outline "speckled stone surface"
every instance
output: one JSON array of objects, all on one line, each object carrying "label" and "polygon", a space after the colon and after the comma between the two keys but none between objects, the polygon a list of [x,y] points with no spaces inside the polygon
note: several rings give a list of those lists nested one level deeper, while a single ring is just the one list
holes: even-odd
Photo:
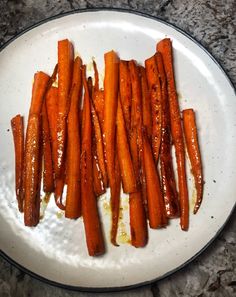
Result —
[{"label": "speckled stone surface", "polygon": [[[87,1],[83,0],[43,0],[39,1],[27,0],[16,0],[12,1],[0,0],[0,46],[23,29],[45,18],[64,12],[80,8],[107,7],[128,8],[150,14],[171,22],[184,30],[194,37],[211,52],[224,68],[234,84],[236,84],[236,5],[234,0],[217,0],[213,1],[197,0],[162,0],[158,1],[150,0],[129,0],[125,1],[121,0],[115,1],[110,0],[102,1],[91,0]],[[179,296],[202,297],[230,297],[236,296],[236,210],[220,235],[197,259],[173,275],[150,286],[120,293],[98,294],[74,292],[54,287],[41,282],[27,275],[0,258],[0,297],[19,297],[28,296],[32,297],[45,296],[80,296],[84,297],[93,296],[136,296],[175,297]]]}]

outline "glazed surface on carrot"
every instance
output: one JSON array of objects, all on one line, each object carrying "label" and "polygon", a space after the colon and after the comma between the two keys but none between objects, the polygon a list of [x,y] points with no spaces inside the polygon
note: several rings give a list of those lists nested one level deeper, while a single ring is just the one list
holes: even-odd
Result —
[{"label": "glazed surface on carrot", "polygon": [[162,188],[164,198],[166,214],[168,218],[173,218],[179,216],[179,204],[174,172],[171,151],[172,146],[171,142],[170,119],[170,115],[168,98],[166,77],[162,57],[160,53],[155,54],[161,85],[162,99],[161,103],[162,113],[162,117],[161,121],[162,125],[161,139],[160,156],[160,165]]},{"label": "glazed surface on carrot", "polygon": [[150,92],[151,99],[152,121],[152,146],[155,162],[157,163],[159,156],[161,140],[161,120],[162,116],[161,111],[161,100],[162,102],[161,94],[161,88],[158,70],[156,62],[155,56],[153,56],[145,60],[145,66],[147,79]]},{"label": "glazed surface on carrot", "polygon": [[82,86],[82,80],[81,69],[82,63],[81,58],[77,57],[74,62],[73,75],[73,80],[70,103],[70,108],[67,121],[68,134],[67,143],[67,159],[66,157],[67,170],[66,174],[67,178],[67,189],[66,202],[65,217],[69,218],[74,219],[78,218],[81,214],[81,208],[80,185],[80,150],[81,152],[80,143],[80,132],[79,109],[79,105],[81,100]]},{"label": "glazed surface on carrot", "polygon": [[64,161],[65,155],[65,150],[67,131],[67,115],[69,111],[70,101],[69,94],[71,86],[72,78],[73,64],[74,58],[73,47],[69,40],[65,39],[58,42],[58,107],[57,130],[57,161],[55,169],[55,173],[58,178],[62,172],[62,166]]},{"label": "glazed surface on carrot", "polygon": [[24,181],[24,222],[26,226],[36,226],[39,221],[39,202],[40,180],[41,174],[40,170],[41,156],[40,150],[41,138],[41,120],[40,115],[34,114],[29,115],[27,130],[26,134],[25,151],[25,163],[24,168],[25,172]]},{"label": "glazed surface on carrot", "polygon": [[147,137],[146,133],[144,131],[144,157],[145,171],[147,186],[147,196],[148,206],[149,222],[150,228],[155,228],[163,227],[167,225],[167,219],[165,213],[165,208],[161,189],[159,176],[158,172],[152,152],[151,146]]},{"label": "glazed surface on carrot", "polygon": [[180,210],[180,223],[182,230],[187,230],[189,226],[189,208],[188,193],[186,172],[185,157],[184,141],[181,120],[179,105],[176,89],[175,83],[173,63],[172,44],[170,39],[167,38],[160,41],[157,45],[157,50],[162,54],[167,81],[168,94],[170,111],[171,127],[171,132],[175,148],[175,152],[176,156],[178,177],[179,192]]},{"label": "glazed surface on carrot", "polygon": [[191,170],[194,177],[196,190],[197,190],[197,195],[195,204],[194,209],[194,214],[196,214],[199,209],[202,202],[203,194],[203,174],[201,156],[198,139],[197,127],[196,122],[195,113],[193,109],[185,109],[187,110],[183,110],[183,123],[185,138],[186,145],[191,165]]},{"label": "glazed surface on carrot", "polygon": [[42,130],[43,150],[43,189],[45,193],[49,193],[53,192],[54,188],[53,164],[52,158],[52,154],[50,138],[50,131],[47,112],[46,106],[46,102],[44,101],[42,109]]},{"label": "glazed surface on carrot", "polygon": [[18,204],[18,208],[20,212],[23,212],[23,199],[24,201],[23,192],[23,178],[24,156],[24,125],[23,118],[22,116],[18,114],[13,118],[11,120],[11,125],[13,136],[14,143],[15,157],[15,188],[16,196]]},{"label": "glazed surface on carrot", "polygon": [[96,198],[93,191],[93,185],[92,162],[92,126],[89,93],[86,78],[86,69],[84,65],[82,74],[83,80],[84,89],[85,91],[84,96],[83,119],[82,145],[81,156],[81,184],[82,212],[85,230],[86,240],[87,244],[88,252],[90,256],[94,256],[102,254],[105,252],[104,240],[98,211],[97,202]]},{"label": "glazed surface on carrot", "polygon": [[97,198],[106,192],[106,188],[104,186],[102,175],[98,162],[98,158],[96,154],[96,149],[94,143],[93,146],[92,151],[93,173],[93,186],[94,192]]},{"label": "glazed surface on carrot", "polygon": [[131,108],[132,94],[131,81],[128,61],[122,60],[121,59],[119,66],[119,86],[120,98],[123,112],[125,120],[126,126],[127,131],[129,131],[131,127]]}]

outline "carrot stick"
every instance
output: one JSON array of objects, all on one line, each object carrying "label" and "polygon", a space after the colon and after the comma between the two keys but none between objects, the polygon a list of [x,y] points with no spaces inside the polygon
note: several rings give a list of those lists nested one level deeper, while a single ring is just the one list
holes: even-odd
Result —
[{"label": "carrot stick", "polygon": [[92,77],[88,77],[87,82],[89,93],[90,98],[92,98],[93,88],[93,86]]},{"label": "carrot stick", "polygon": [[106,192],[106,190],[103,183],[102,174],[100,170],[99,164],[98,163],[98,159],[96,153],[95,145],[93,145],[93,180],[93,186],[94,192],[97,198]]},{"label": "carrot stick", "polygon": [[167,224],[167,219],[165,213],[165,208],[162,194],[160,184],[159,175],[156,166],[155,161],[152,154],[152,150],[147,137],[146,132],[144,132],[144,160],[146,177],[147,187],[148,212],[149,214],[149,222],[150,228],[154,228],[154,229],[168,225]]},{"label": "carrot stick", "polygon": [[99,76],[97,66],[95,60],[93,60],[94,75],[95,79],[94,89],[95,93],[97,91],[99,91]]},{"label": "carrot stick", "polygon": [[194,208],[194,214],[196,214],[201,204],[203,196],[203,174],[201,158],[197,132],[197,128],[195,116],[195,113],[193,109],[187,109],[183,111],[183,121],[184,131],[187,149],[191,165],[191,169],[195,180],[195,185],[197,192],[197,196]]},{"label": "carrot stick", "polygon": [[96,91],[94,88],[94,92],[92,97],[94,108],[98,116],[99,121],[100,125],[100,126],[103,132],[104,122],[104,92],[105,91],[101,90]]},{"label": "carrot stick", "polygon": [[143,126],[145,127],[149,138],[151,139],[152,131],[152,120],[151,105],[151,101],[150,92],[149,92],[147,80],[145,68],[141,66],[139,66],[140,75],[141,79],[142,97],[142,108]]},{"label": "carrot stick", "polygon": [[62,210],[66,210],[66,206],[63,203],[63,192],[65,183],[66,173],[65,164],[63,164],[62,172],[61,176],[56,178],[55,181],[55,187],[54,196],[55,202],[58,208]]},{"label": "carrot stick", "polygon": [[88,88],[86,78],[86,69],[83,65],[82,71],[83,83],[85,91],[84,96],[83,123],[82,143],[81,160],[81,185],[82,211],[88,252],[90,256],[94,256],[102,254],[105,252],[105,248],[104,243],[102,230],[100,221],[99,216],[97,204],[93,190],[92,157],[92,127],[90,107],[90,101]]},{"label": "carrot stick", "polygon": [[15,157],[15,190],[18,204],[18,208],[20,212],[23,212],[23,202],[24,198],[23,193],[23,177],[24,155],[24,125],[23,118],[22,116],[18,114],[13,118],[11,120],[11,125],[13,136],[14,143]]},{"label": "carrot stick", "polygon": [[72,92],[71,93],[71,101],[70,108],[68,116],[68,122],[67,126],[68,130],[67,135],[68,135],[67,144],[67,170],[66,174],[67,178],[67,187],[66,204],[65,217],[69,218],[74,219],[78,218],[81,214],[81,208],[80,185],[80,132],[79,113],[79,109],[80,97],[82,89],[82,80],[81,69],[82,61],[77,57],[74,63]]},{"label": "carrot stick", "polygon": [[168,99],[167,86],[166,76],[165,73],[162,56],[159,52],[155,54],[161,84],[162,100],[161,104],[162,110],[162,130],[161,137],[160,160],[160,166],[162,181],[162,188],[164,199],[165,204],[166,214],[168,218],[173,218],[179,216],[179,207],[178,194],[176,189],[176,185],[173,167],[171,151],[171,141],[170,115]]},{"label": "carrot stick", "polygon": [[55,173],[58,178],[62,172],[62,165],[64,161],[65,155],[65,150],[67,130],[67,125],[66,120],[70,105],[69,94],[71,86],[73,65],[74,58],[73,47],[71,43],[66,39],[58,42],[58,107],[57,130],[57,161],[55,169]]},{"label": "carrot stick", "polygon": [[[121,182],[121,178],[119,164],[118,158],[115,158],[115,167],[113,179],[114,179],[114,185],[111,186],[111,205],[112,217],[111,236],[111,243],[116,246],[118,246],[117,242],[116,241],[118,226],[120,210],[120,200]],[[117,149],[118,151],[118,146]]]},{"label": "carrot stick", "polygon": [[145,61],[146,74],[151,97],[152,122],[152,146],[155,162],[157,163],[159,156],[160,147],[161,141],[161,116],[162,118],[161,109],[161,100],[162,102],[161,93],[161,89],[158,70],[156,63],[156,61],[155,56],[153,56],[146,60]]},{"label": "carrot stick", "polygon": [[54,68],[53,72],[48,82],[47,87],[47,91],[51,88],[53,84],[56,80],[58,71],[58,64],[56,64]]},{"label": "carrot stick", "polygon": [[121,60],[119,66],[119,84],[120,98],[123,112],[125,120],[127,131],[129,131],[131,126],[130,127],[131,121],[131,109],[132,93],[131,82],[129,70],[128,61]]},{"label": "carrot stick", "polygon": [[173,64],[172,45],[170,39],[167,38],[160,41],[157,45],[157,50],[162,54],[167,81],[169,104],[170,108],[171,130],[176,155],[178,176],[179,191],[180,207],[181,216],[180,217],[180,223],[182,230],[187,230],[189,225],[189,209],[188,192],[186,175],[185,158],[184,141],[182,128],[181,123],[181,119],[178,100],[175,84]]},{"label": "carrot stick", "polygon": [[137,191],[136,182],[136,177],[134,171],[129,145],[128,138],[126,130],[125,122],[121,105],[120,98],[118,98],[117,119],[117,148],[120,170],[121,170],[121,174],[123,187],[123,191],[126,193],[130,193],[135,192]]},{"label": "carrot stick", "polygon": [[41,71],[34,74],[34,81],[32,91],[32,96],[30,109],[29,114],[40,114],[41,112],[44,96],[47,89],[47,85],[50,78],[48,75]]},{"label": "carrot stick", "polygon": [[45,193],[49,193],[53,192],[54,188],[53,166],[52,159],[52,155],[50,139],[50,132],[48,118],[45,101],[44,101],[42,109],[42,130],[43,150],[43,189]]},{"label": "carrot stick", "polygon": [[40,179],[41,175],[40,170],[40,162],[41,164],[40,155],[40,148],[41,122],[40,115],[36,114],[29,115],[27,130],[26,134],[25,153],[25,164],[24,171],[25,169],[24,184],[24,218],[24,222],[26,226],[36,226],[39,221],[39,203],[40,195],[39,197],[40,185]]},{"label": "carrot stick", "polygon": [[55,173],[55,168],[57,161],[57,123],[58,103],[58,88],[54,87],[51,87],[48,91],[45,99],[47,112],[49,125],[52,153],[53,167]]}]

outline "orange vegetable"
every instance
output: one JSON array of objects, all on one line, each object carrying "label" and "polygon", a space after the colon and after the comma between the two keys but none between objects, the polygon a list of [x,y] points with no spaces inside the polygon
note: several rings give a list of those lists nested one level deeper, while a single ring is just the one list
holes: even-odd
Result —
[{"label": "orange vegetable", "polygon": [[81,185],[82,211],[85,230],[87,246],[89,255],[92,256],[103,254],[105,250],[103,235],[97,206],[97,201],[94,194],[93,190],[92,157],[92,125],[91,118],[90,101],[88,88],[86,78],[86,69],[84,65],[83,70],[83,83],[85,91],[84,96],[83,123],[82,143],[81,160]]},{"label": "orange vegetable", "polygon": [[157,50],[162,54],[167,81],[169,104],[170,108],[171,130],[173,141],[175,148],[178,176],[179,191],[180,209],[181,214],[180,217],[180,223],[182,230],[187,230],[189,225],[189,208],[188,193],[186,173],[184,141],[178,100],[175,84],[173,62],[172,45],[171,40],[167,38],[160,41],[157,45]]},{"label": "orange vegetable", "polygon": [[203,174],[201,158],[197,132],[197,128],[195,116],[195,113],[193,109],[187,109],[183,111],[183,120],[184,130],[186,145],[191,165],[191,169],[195,180],[195,185],[197,192],[197,196],[194,209],[194,214],[196,214],[202,202],[203,194],[203,185],[204,183],[203,178]]},{"label": "orange vegetable", "polygon": [[18,114],[13,118],[11,120],[11,125],[13,136],[14,143],[15,157],[15,190],[18,204],[18,208],[20,212],[23,212],[23,202],[24,198],[23,193],[23,177],[24,155],[24,125],[23,118],[22,116]]},{"label": "orange vegetable", "polygon": [[96,196],[97,198],[106,192],[106,188],[105,188],[103,183],[102,174],[100,170],[96,153],[95,145],[93,145],[93,150],[92,148],[93,154],[93,186],[94,192]]},{"label": "orange vegetable", "polygon": [[158,70],[160,77],[162,97],[161,108],[162,106],[162,130],[161,137],[160,160],[160,166],[162,181],[162,188],[164,199],[165,204],[166,214],[168,218],[173,218],[179,216],[179,207],[178,194],[176,189],[176,185],[174,173],[173,166],[171,151],[171,136],[170,119],[170,115],[168,97],[167,88],[167,84],[163,62],[162,57],[160,53],[156,53],[156,59]]},{"label": "orange vegetable", "polygon": [[94,74],[95,80],[94,89],[95,93],[97,91],[99,91],[99,76],[96,63],[94,59],[93,61]]},{"label": "orange vegetable", "polygon": [[62,173],[60,176],[55,179],[55,187],[54,196],[55,202],[58,208],[65,211],[66,207],[63,202],[63,193],[65,182],[66,177],[66,173],[65,164],[63,164]]}]

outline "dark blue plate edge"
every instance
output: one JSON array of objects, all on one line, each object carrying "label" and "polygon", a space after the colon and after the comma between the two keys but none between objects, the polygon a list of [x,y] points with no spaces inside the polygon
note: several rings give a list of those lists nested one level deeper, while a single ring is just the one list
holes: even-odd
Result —
[{"label": "dark blue plate edge", "polygon": [[[124,291],[142,287],[149,285],[159,280],[163,279],[180,270],[190,263],[206,250],[221,233],[228,222],[235,209],[236,202],[225,222],[208,243],[204,247],[188,260],[181,265],[165,274],[157,278],[147,281],[127,286],[117,287],[110,287],[92,288],[88,287],[72,286],[59,283],[45,278],[29,270],[23,266],[17,263],[1,250],[0,251],[0,256],[20,270],[33,277],[36,279],[48,284],[54,286],[74,291],[103,293]],[[0,47],[0,52],[16,39],[25,33],[41,25],[53,20],[66,16],[73,14],[80,13],[88,12],[107,11],[114,11],[126,13],[130,13],[135,14],[140,16],[158,21],[174,29],[182,34],[191,40],[201,48],[213,61],[223,73],[225,77],[228,81],[235,93],[235,88],[232,81],[228,76],[224,69],[221,65],[207,49],[202,45],[193,37],[183,30],[172,24],[167,21],[161,19],[157,17],[141,12],[130,9],[119,8],[103,7],[96,8],[92,8],[78,9],[71,11],[66,12],[47,18],[36,23],[28,27],[17,34],[11,38],[5,43]]]}]

